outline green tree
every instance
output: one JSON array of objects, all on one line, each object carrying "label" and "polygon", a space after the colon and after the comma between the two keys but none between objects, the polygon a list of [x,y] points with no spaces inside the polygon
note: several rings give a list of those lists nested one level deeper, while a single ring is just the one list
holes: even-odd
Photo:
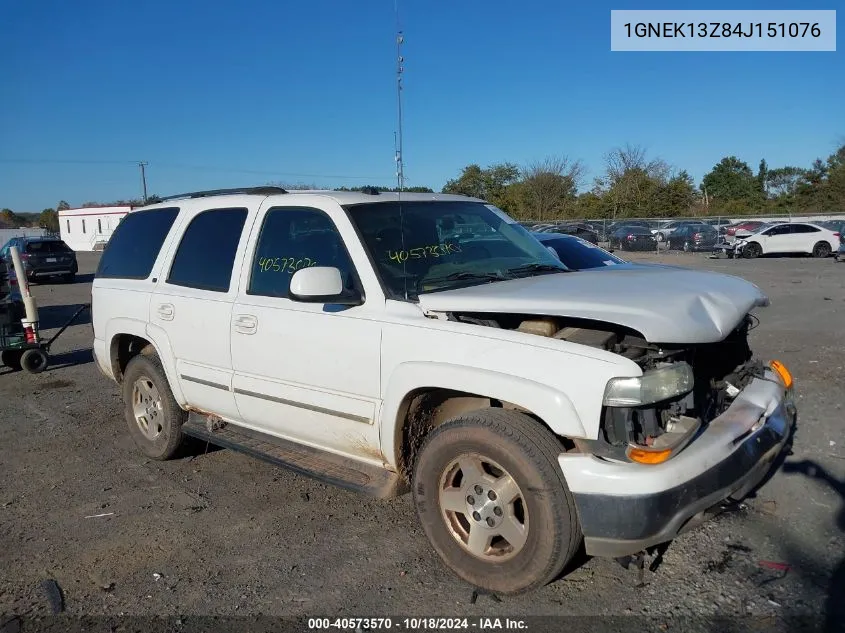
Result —
[{"label": "green tree", "polygon": [[11,209],[5,208],[0,211],[0,222],[10,228],[20,228],[26,225],[26,221],[22,217],[15,213]]},{"label": "green tree", "polygon": [[760,162],[757,175],[757,187],[758,191],[764,198],[768,197],[767,187],[768,173],[768,166],[766,160],[763,158]]},{"label": "green tree", "polygon": [[520,176],[520,169],[513,163],[497,163],[483,169],[477,164],[471,164],[463,168],[459,177],[448,181],[441,191],[445,193],[461,194],[486,200],[498,206],[507,211],[508,199],[506,192],[508,187],[518,181]]},{"label": "green tree", "polygon": [[656,210],[658,215],[673,216],[683,216],[690,215],[690,211],[697,198],[693,178],[684,170],[683,170],[664,183],[659,184],[655,196]]},{"label": "green tree", "polygon": [[556,218],[573,217],[572,212],[577,194],[578,186],[583,178],[584,168],[580,161],[572,161],[566,157],[547,157],[546,159],[528,164],[523,171],[522,183],[532,207],[532,219],[545,220]]},{"label": "green tree", "polygon": [[39,227],[54,233],[59,233],[59,219],[57,211],[51,208],[43,209],[38,218],[38,223]]},{"label": "green tree", "polygon": [[628,144],[623,147],[614,148],[605,157],[606,173],[601,182],[606,189],[606,195],[612,217],[645,217],[666,215],[666,209],[662,208],[659,196],[662,187],[666,186],[669,180],[671,170],[668,164],[658,158],[649,160],[644,148]]},{"label": "green tree", "polygon": [[722,159],[709,173],[704,176],[701,187],[713,201],[725,202],[731,200],[751,201],[760,198],[757,179],[748,164],[734,156],[729,156]]},{"label": "green tree", "polygon": [[806,181],[807,174],[807,170],[801,168],[789,166],[768,170],[766,184],[766,189],[771,196],[775,198],[784,198],[793,194],[801,183]]}]

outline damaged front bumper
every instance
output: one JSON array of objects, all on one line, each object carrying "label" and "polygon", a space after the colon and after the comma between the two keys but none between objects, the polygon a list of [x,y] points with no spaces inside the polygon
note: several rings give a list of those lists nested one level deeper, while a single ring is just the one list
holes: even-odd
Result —
[{"label": "damaged front bumper", "polygon": [[741,499],[763,480],[791,436],[797,415],[791,392],[773,371],[767,369],[764,378],[755,378],[739,393],[726,411],[707,425],[684,450],[668,461],[653,466],[613,461],[587,454],[567,453],[559,455],[559,463],[575,501],[588,555],[617,557],[637,553],[649,547],[671,540],[690,524],[691,519],[722,502]]}]

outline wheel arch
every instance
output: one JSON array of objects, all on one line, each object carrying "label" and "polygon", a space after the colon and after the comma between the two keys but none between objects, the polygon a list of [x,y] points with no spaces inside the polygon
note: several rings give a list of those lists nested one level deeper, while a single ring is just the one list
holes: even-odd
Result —
[{"label": "wheel arch", "polygon": [[401,366],[391,378],[381,414],[380,445],[386,462],[407,477],[420,447],[429,432],[447,420],[463,413],[489,407],[511,409],[527,414],[561,439],[586,437],[585,429],[570,399],[564,394],[546,385],[499,372],[439,363],[408,363]]},{"label": "wheel arch", "polygon": [[166,337],[156,337],[153,332],[148,332],[145,324],[134,321],[127,320],[123,322],[109,324],[114,332],[108,339],[109,361],[112,372],[116,381],[122,383],[124,373],[129,361],[137,355],[143,353],[157,355],[161,362],[165,375],[175,399],[180,405],[184,403],[184,398],[179,383],[175,378],[176,374],[172,361],[173,357],[172,350]]}]

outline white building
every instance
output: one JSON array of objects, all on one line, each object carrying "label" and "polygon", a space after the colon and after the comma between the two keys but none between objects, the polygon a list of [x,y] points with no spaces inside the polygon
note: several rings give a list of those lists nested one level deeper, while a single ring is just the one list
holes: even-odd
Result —
[{"label": "white building", "polygon": [[71,209],[60,211],[59,216],[60,234],[61,238],[73,251],[87,251],[102,250],[120,221],[133,209],[129,206],[114,206],[112,207],[98,207]]}]

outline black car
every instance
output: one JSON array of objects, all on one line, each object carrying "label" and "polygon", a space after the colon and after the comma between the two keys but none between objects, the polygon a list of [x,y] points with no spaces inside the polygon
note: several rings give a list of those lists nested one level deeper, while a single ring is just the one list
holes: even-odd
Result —
[{"label": "black car", "polygon": [[590,242],[574,236],[552,233],[533,233],[534,237],[548,248],[552,249],[563,264],[571,270],[580,270],[627,264],[627,262]]},{"label": "black car", "polygon": [[598,233],[591,226],[581,223],[566,223],[554,227],[544,232],[570,235],[578,237],[594,244],[598,244],[599,238]]},{"label": "black car", "polygon": [[615,228],[609,237],[610,248],[619,248],[622,250],[650,250],[655,249],[655,239],[650,230],[647,226],[638,225],[620,225]]},{"label": "black car", "polygon": [[32,282],[49,277],[60,277],[67,282],[72,282],[78,270],[76,254],[65,242],[58,238],[40,237],[16,237],[8,241],[0,251],[0,256],[11,269],[12,263],[10,250],[13,245],[18,248],[27,279]]},{"label": "black car", "polygon": [[674,249],[688,251],[703,251],[712,252],[719,241],[719,233],[717,229],[707,224],[691,224],[680,226],[667,235],[666,242],[670,249]]}]

